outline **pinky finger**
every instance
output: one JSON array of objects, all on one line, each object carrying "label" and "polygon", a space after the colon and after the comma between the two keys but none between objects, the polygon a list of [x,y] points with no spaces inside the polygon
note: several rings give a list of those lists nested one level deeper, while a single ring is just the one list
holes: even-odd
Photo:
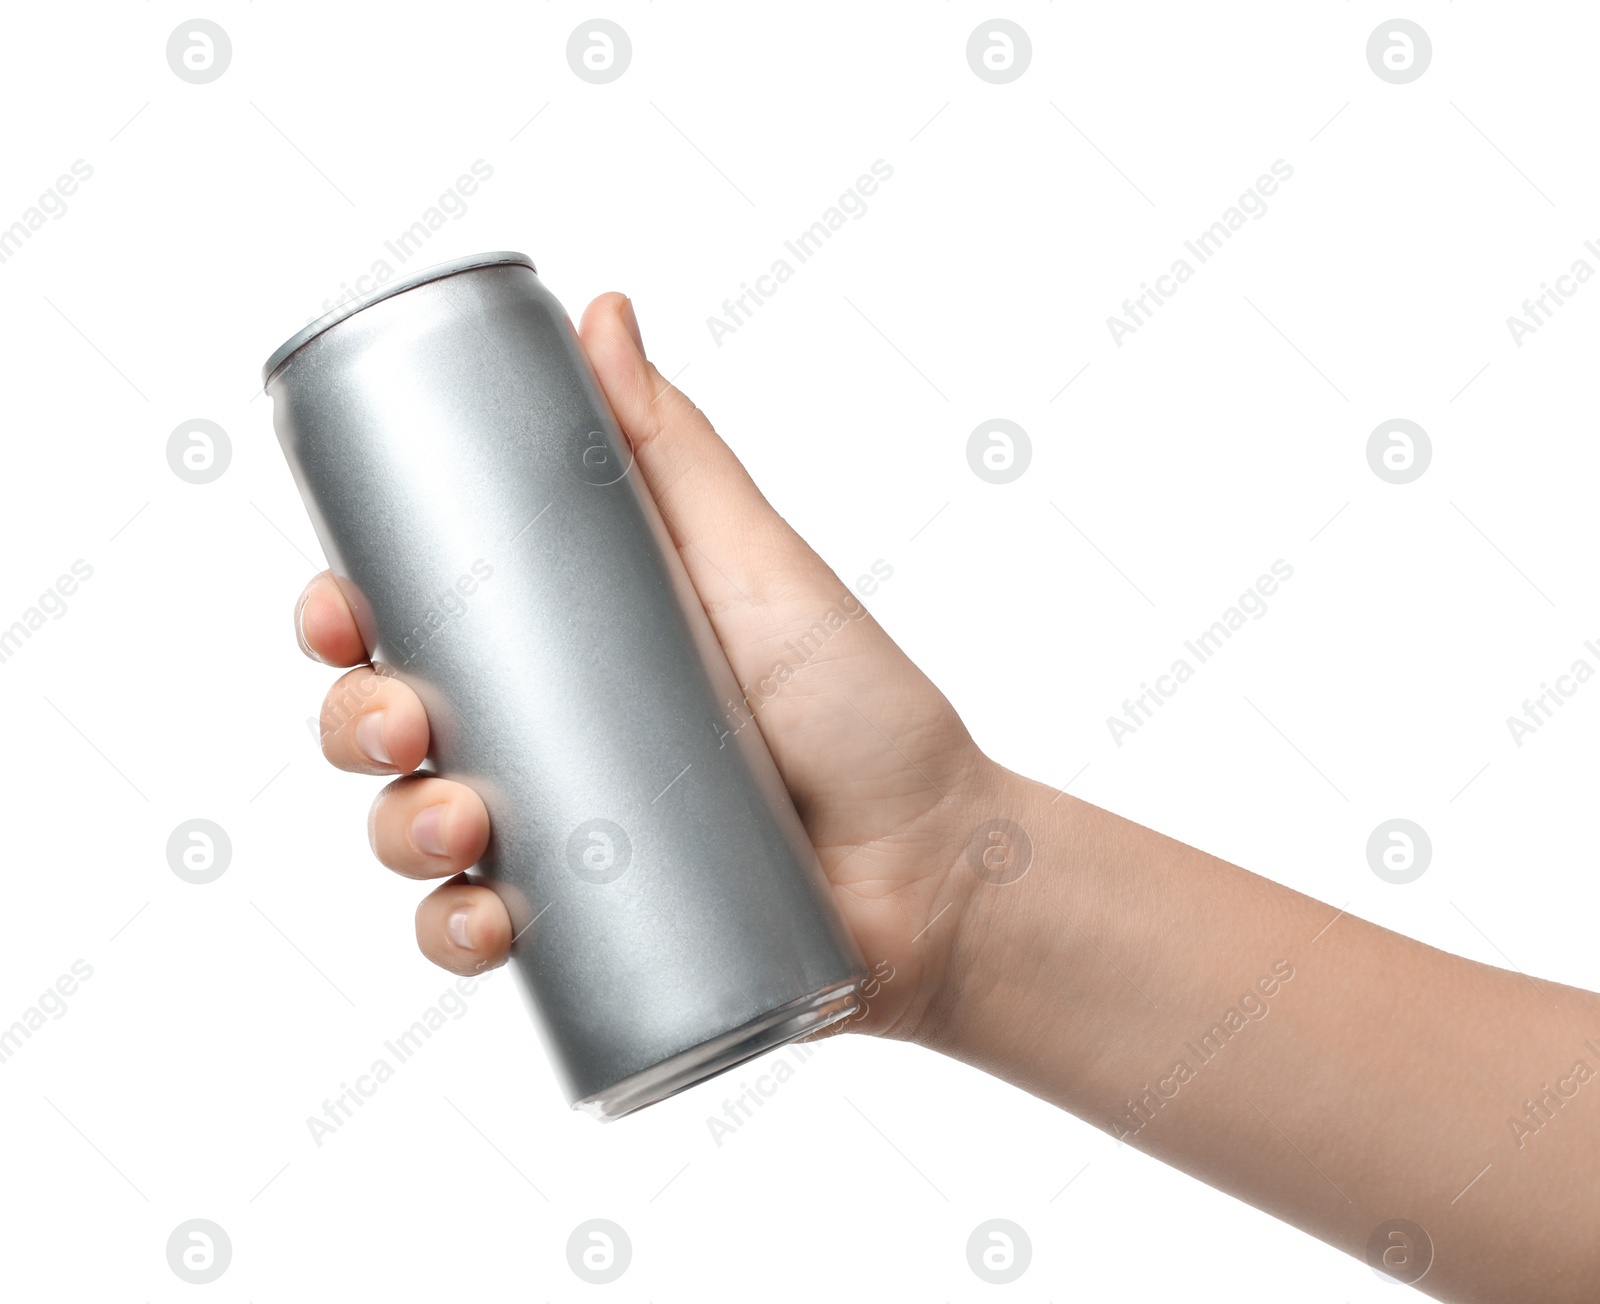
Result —
[{"label": "pinky finger", "polygon": [[421,952],[434,963],[456,974],[471,975],[505,963],[512,939],[511,921],[502,900],[492,889],[468,882],[463,876],[449,881],[420,901],[416,916],[416,935]]}]

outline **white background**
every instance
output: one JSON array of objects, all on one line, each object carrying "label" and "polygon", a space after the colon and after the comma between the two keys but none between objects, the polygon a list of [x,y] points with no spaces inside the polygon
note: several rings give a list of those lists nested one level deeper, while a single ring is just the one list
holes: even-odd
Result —
[{"label": "white background", "polygon": [[[634,46],[622,78],[591,86],[569,70],[565,43],[587,6],[217,4],[202,12],[232,37],[232,64],[207,86],[178,79],[164,49],[186,6],[8,6],[0,67],[6,142],[0,226],[16,220],[78,158],[94,175],[0,270],[0,380],[8,403],[0,517],[0,627],[82,558],[94,575],[0,670],[7,875],[0,1025],[82,959],[94,975],[0,1072],[7,1136],[0,1282],[17,1299],[342,1298],[979,1300],[996,1292],[967,1269],[968,1232],[995,1216],[1024,1226],[1035,1256],[1010,1299],[1395,1299],[1365,1265],[1172,1171],[1007,1085],[908,1045],[830,1041],[720,1148],[707,1130],[728,1078],[606,1128],[567,1111],[505,972],[320,1149],[305,1122],[451,983],[413,948],[415,885],[375,865],[364,816],[378,783],[324,765],[306,726],[331,675],[295,650],[290,607],[321,556],[258,397],[259,363],[481,158],[494,174],[406,269],[485,249],[525,249],[571,313],[608,288],[633,296],[652,357],[711,415],[778,508],[848,580],[883,558],[895,572],[870,605],[1001,762],[1436,946],[1588,988],[1595,985],[1594,684],[1519,749],[1504,722],[1600,635],[1592,584],[1597,286],[1586,286],[1519,348],[1505,320],[1599,238],[1592,11],[1417,3],[1434,59],[1409,86],[1379,80],[1364,47],[1390,9],[1372,3],[1119,8],[1020,1],[1002,12],[1031,35],[1032,65],[1007,86],[978,79],[964,52],[988,5],[609,6]],[[1104,722],[1279,557],[1295,577],[1142,731],[1116,746]],[[879,158],[895,169],[868,208],[720,347],[705,321]],[[1121,348],[1105,320],[1280,158],[1295,169],[1268,206]],[[180,882],[165,862],[168,833],[195,816],[221,823],[235,848],[228,872],[207,887]],[[1435,859],[1420,881],[1396,888],[1368,869],[1367,835],[1396,815],[1428,829]],[[625,1227],[634,1261],[614,1286],[584,1284],[566,1266],[567,1235],[591,1216]],[[168,1233],[197,1216],[227,1230],[233,1263],[213,1286],[184,1285],[166,1265]],[[998,416],[1030,432],[1034,460],[1013,485],[984,484],[966,465],[968,433]],[[1395,416],[1427,429],[1434,459],[1415,483],[1385,484],[1366,463],[1368,433]],[[226,428],[233,462],[214,484],[185,484],[166,464],[168,434],[194,416]]]}]

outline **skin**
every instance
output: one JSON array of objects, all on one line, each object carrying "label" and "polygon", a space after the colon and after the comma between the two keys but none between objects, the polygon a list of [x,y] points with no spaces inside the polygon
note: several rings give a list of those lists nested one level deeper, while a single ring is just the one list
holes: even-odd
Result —
[{"label": "skin", "polygon": [[[1600,996],[1456,957],[1395,934],[1009,771],[980,752],[949,703],[869,615],[846,623],[755,715],[867,962],[882,976],[854,1030],[914,1041],[1007,1079],[1175,1166],[1361,1258],[1380,1225],[1399,1217],[1426,1229],[1432,1252],[1377,1233],[1397,1276],[1429,1260],[1417,1288],[1451,1301],[1593,1301],[1600,1298]],[[783,658],[782,645],[854,595],[773,510],[701,412],[647,361],[630,301],[609,293],[588,306],[578,334],[740,683],[756,682]],[[368,825],[377,859],[407,877],[445,880],[419,904],[416,933],[424,955],[464,975],[505,962],[512,928],[499,897],[465,876],[489,842],[489,815],[473,790],[447,779],[412,775],[429,750],[426,712],[410,688],[372,671],[352,614],[328,573],[314,577],[295,608],[296,635],[306,654],[347,671],[323,707],[324,754],[342,770],[397,777],[376,799]],[[1032,856],[1013,841],[1003,874],[975,872],[996,818],[1025,829]]]}]

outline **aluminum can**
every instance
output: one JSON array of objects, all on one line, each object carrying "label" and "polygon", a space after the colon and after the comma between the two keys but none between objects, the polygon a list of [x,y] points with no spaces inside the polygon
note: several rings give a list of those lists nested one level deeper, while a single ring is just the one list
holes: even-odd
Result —
[{"label": "aluminum can", "polygon": [[465,782],[481,794],[491,818],[491,845],[475,872],[506,901],[513,927],[512,961],[570,1102],[602,1119],[619,1117],[858,1011],[865,967],[758,727],[733,727],[729,709],[744,697],[566,314],[524,254],[500,252],[460,259],[393,282],[314,321],[275,350],[262,371],[280,443],[335,577],[349,601],[376,668],[413,687],[429,714],[432,744],[423,770]]}]

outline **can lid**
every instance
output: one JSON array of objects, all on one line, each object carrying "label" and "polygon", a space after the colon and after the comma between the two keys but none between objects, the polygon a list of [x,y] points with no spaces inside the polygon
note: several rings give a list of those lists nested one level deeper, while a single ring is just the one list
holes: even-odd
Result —
[{"label": "can lid", "polygon": [[308,324],[289,338],[274,351],[262,368],[263,388],[269,383],[274,373],[302,346],[331,327],[378,302],[435,280],[480,267],[498,265],[520,265],[536,270],[532,261],[526,254],[510,251],[496,251],[461,257],[429,267],[384,285],[376,290],[345,303]]}]

